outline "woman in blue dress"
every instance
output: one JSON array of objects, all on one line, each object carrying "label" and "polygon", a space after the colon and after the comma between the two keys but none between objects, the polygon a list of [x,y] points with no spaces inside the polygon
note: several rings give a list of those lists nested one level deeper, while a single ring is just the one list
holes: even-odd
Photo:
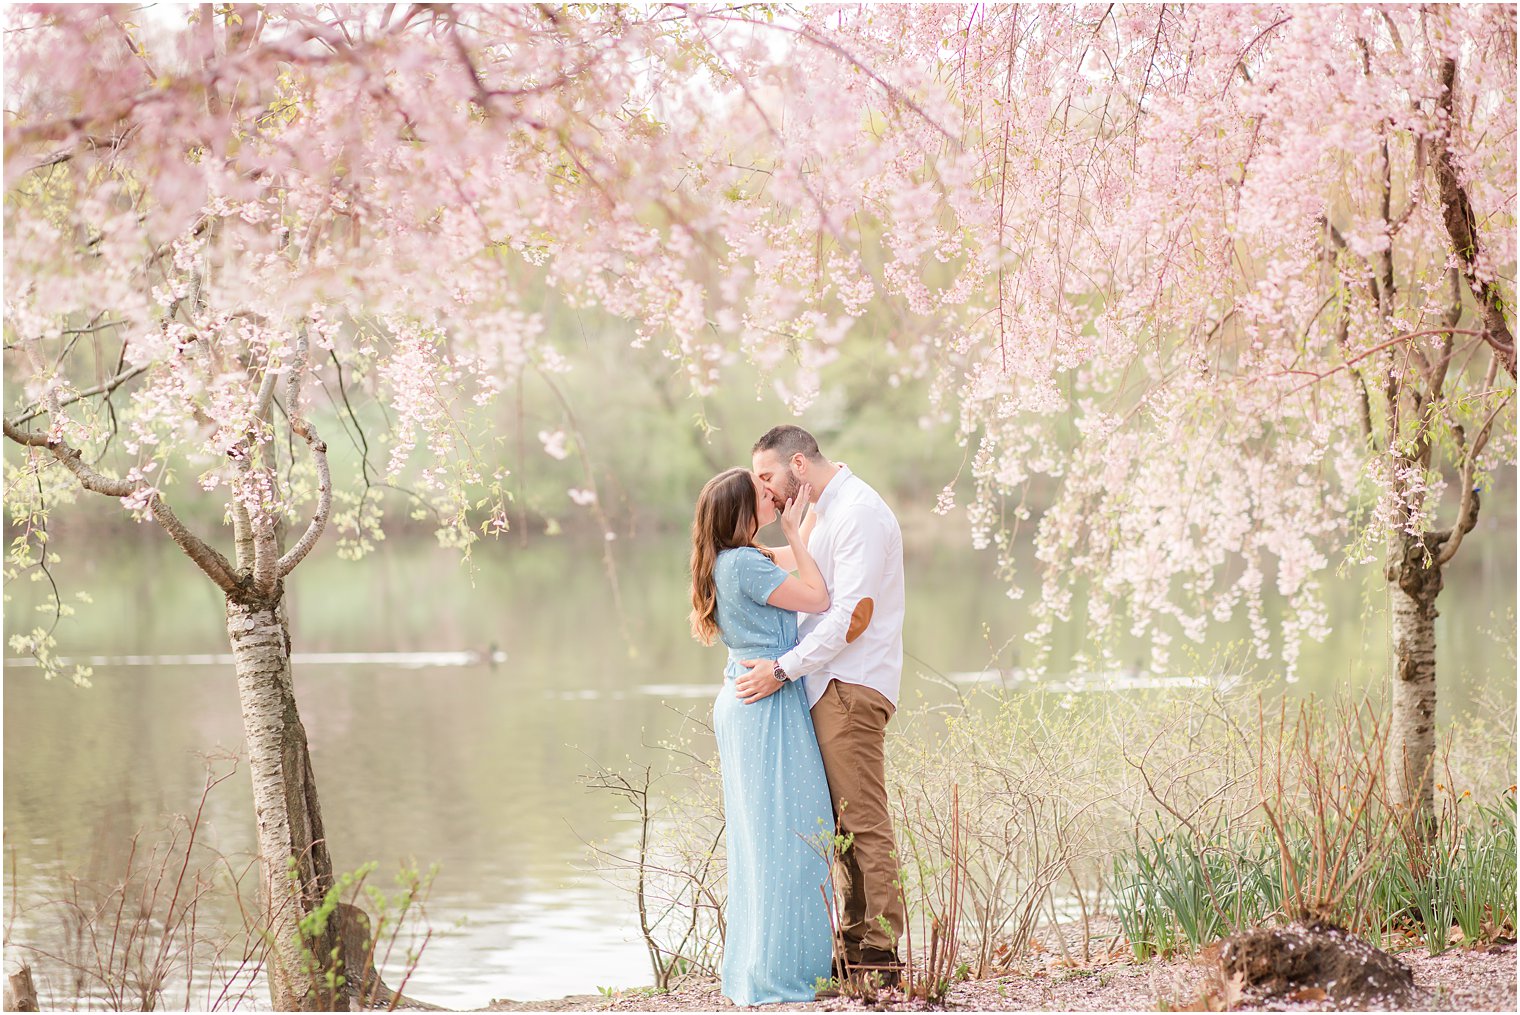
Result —
[{"label": "woman in blue dress", "polygon": [[777,508],[753,473],[738,467],[709,480],[699,495],[693,528],[691,624],[694,636],[708,646],[720,638],[730,651],[723,684],[714,702],[714,723],[722,774],[728,861],[728,893],[722,975],[722,993],[738,1006],[814,1000],[818,980],[829,978],[832,968],[832,936],[826,898],[828,868],[824,855],[833,832],[834,820],[823,765],[802,681],[795,678],[768,696],[749,704],[736,697],[734,681],[748,670],[740,660],[776,658],[797,645],[797,611],[822,612],[829,607],[828,591],[799,531],[810,497],[806,488],[780,512],[781,526],[798,565],[795,577],[779,567],[770,551],[755,543],[757,530],[777,518]]}]

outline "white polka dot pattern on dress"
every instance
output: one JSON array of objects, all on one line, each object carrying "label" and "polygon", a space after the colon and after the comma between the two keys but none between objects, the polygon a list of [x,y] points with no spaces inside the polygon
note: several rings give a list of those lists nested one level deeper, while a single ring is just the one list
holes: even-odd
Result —
[{"label": "white polka dot pattern on dress", "polygon": [[722,769],[728,864],[728,898],[722,976],[722,993],[737,1005],[751,1005],[814,1000],[815,980],[831,975],[832,945],[826,902],[820,888],[828,883],[819,837],[833,833],[833,819],[827,784],[804,688],[798,679],[753,705],[738,701],[732,680],[744,672],[740,659],[773,658],[797,644],[796,614],[764,603],[787,574],[756,549],[724,550],[715,565],[720,633],[731,652],[723,686],[714,703],[714,724]]}]

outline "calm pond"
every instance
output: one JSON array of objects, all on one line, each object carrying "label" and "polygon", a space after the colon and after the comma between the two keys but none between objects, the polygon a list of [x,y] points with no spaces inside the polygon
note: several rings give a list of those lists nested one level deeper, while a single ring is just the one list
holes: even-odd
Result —
[{"label": "calm pond", "polygon": [[[650,974],[629,895],[589,870],[586,840],[626,845],[635,833],[612,798],[580,784],[593,759],[618,766],[676,725],[679,709],[705,710],[721,679],[721,651],[699,647],[686,633],[685,539],[661,537],[617,543],[623,617],[616,609],[597,546],[562,538],[478,547],[474,584],[450,552],[392,540],[363,562],[339,561],[327,546],[304,564],[289,584],[297,683],[335,863],[345,871],[378,860],[374,883],[386,888],[403,861],[441,865],[427,909],[434,934],[406,993],[441,1005],[478,1008],[494,998],[545,998],[648,983]],[[76,546],[55,572],[66,599],[86,588],[94,600],[58,628],[61,655],[96,658],[93,689],[80,689],[12,661],[4,672],[4,824],[12,941],[57,948],[62,927],[39,903],[64,871],[107,880],[119,877],[133,831],[164,829],[171,815],[194,812],[205,774],[202,753],[241,746],[241,724],[218,596],[186,559],[155,537],[90,557]],[[922,673],[974,672],[1011,662],[993,651],[1031,626],[992,574],[992,559],[966,547],[910,545],[904,703],[945,693]],[[1449,573],[1437,628],[1444,708],[1462,708],[1485,685],[1514,700],[1515,545],[1512,525],[1482,534]],[[1379,581],[1327,578],[1334,632],[1326,644],[1306,646],[1298,692],[1365,684],[1387,672],[1386,607]],[[211,794],[203,834],[225,855],[246,854],[253,846],[251,793],[243,771]],[[40,585],[16,581],[4,617],[7,636],[32,628]],[[43,1001],[66,1004],[66,984],[42,982]],[[1076,646],[1058,647],[1050,675],[1057,680]],[[268,1006],[261,985],[250,1000]],[[1220,644],[1243,632],[1223,629]]]}]

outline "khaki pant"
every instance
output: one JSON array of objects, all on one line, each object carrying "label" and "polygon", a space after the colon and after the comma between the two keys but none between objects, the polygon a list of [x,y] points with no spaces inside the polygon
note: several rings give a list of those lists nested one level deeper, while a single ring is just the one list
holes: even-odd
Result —
[{"label": "khaki pant", "polygon": [[[835,872],[841,910],[841,930],[848,962],[862,962],[862,952],[894,952],[904,926],[903,904],[898,885],[899,871],[884,774],[885,728],[895,709],[882,694],[866,686],[844,682],[832,679],[823,695],[811,710],[840,835],[853,835],[853,844],[838,856]],[[879,923],[883,916],[891,926],[890,934]]]}]

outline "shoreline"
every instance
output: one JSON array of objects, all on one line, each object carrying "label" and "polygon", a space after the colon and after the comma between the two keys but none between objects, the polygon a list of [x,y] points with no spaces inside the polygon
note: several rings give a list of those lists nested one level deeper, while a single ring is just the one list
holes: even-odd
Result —
[{"label": "shoreline", "polygon": [[[1058,953],[1038,952],[1023,960],[1023,968],[994,977],[956,982],[940,1006],[885,993],[874,1003],[848,997],[741,1009],[723,997],[717,980],[695,980],[665,994],[648,987],[627,988],[607,995],[569,995],[561,998],[529,1001],[494,999],[479,1012],[567,1011],[765,1011],[961,1010],[966,1011],[1144,1011],[1167,1010],[1307,1011],[1363,1010],[1342,1006],[1312,990],[1273,996],[1248,988],[1226,1008],[1217,992],[1216,968],[1203,954],[1137,962],[1128,956],[1096,957],[1086,965],[1066,965]],[[1417,993],[1397,1011],[1516,1011],[1517,945],[1512,943],[1468,948],[1457,945],[1434,957],[1417,947],[1392,953],[1413,970]]]}]

